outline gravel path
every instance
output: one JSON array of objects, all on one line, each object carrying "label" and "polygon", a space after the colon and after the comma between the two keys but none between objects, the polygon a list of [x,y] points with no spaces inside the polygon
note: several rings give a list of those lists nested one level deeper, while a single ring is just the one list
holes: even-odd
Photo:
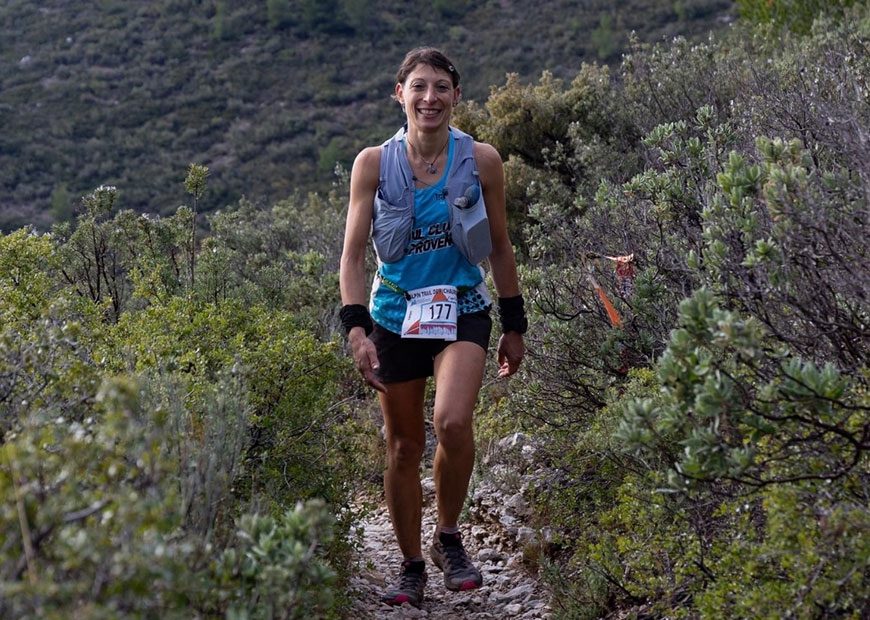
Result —
[{"label": "gravel path", "polygon": [[[416,609],[406,604],[398,608],[380,604],[379,597],[387,582],[391,583],[397,573],[400,554],[393,534],[385,503],[381,501],[376,511],[359,525],[365,530],[357,575],[352,581],[351,588],[356,602],[348,617],[357,619],[430,618],[441,620],[473,620],[517,618],[527,620],[549,618],[551,614],[545,587],[523,567],[521,551],[516,546],[516,535],[512,536],[496,521],[488,519],[486,524],[472,522],[462,526],[463,541],[470,555],[482,572],[484,581],[482,588],[469,592],[450,592],[444,586],[441,572],[429,561],[426,543],[434,529],[435,519],[434,485],[430,477],[423,480],[424,500],[423,517],[424,549],[429,577],[422,609]],[[491,504],[492,497],[484,503],[480,493],[474,493],[470,512],[472,520],[482,521],[487,512],[481,509],[484,504]]]}]

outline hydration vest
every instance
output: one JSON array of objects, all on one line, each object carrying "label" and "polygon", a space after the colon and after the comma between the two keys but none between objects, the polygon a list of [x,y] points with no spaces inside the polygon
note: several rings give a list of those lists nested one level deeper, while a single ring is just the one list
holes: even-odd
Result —
[{"label": "hydration vest", "polygon": [[[403,142],[407,127],[402,127],[392,138],[383,143],[381,152],[379,182],[373,205],[372,239],[379,260],[384,263],[398,262],[407,254],[415,217],[414,203],[415,181]],[[451,127],[454,140],[454,152],[443,190],[442,196],[448,203],[451,239],[453,244],[470,263],[477,264],[490,254],[492,247],[488,221],[473,150],[474,140],[467,134]]]}]

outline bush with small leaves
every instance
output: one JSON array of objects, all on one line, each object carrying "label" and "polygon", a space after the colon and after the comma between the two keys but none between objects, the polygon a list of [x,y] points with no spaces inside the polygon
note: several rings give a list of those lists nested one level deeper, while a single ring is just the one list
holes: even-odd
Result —
[{"label": "bush with small leaves", "polygon": [[211,580],[218,587],[209,595],[227,609],[226,618],[234,618],[300,620],[334,617],[332,613],[336,574],[319,554],[332,537],[332,519],[323,502],[311,500],[277,516],[242,515],[238,521],[235,542],[226,548],[213,563]]},{"label": "bush with small leaves", "polygon": [[656,402],[645,400],[627,402],[624,419],[617,435],[628,447],[656,452],[669,466],[669,486],[680,491],[700,481],[732,481],[754,486],[811,479],[826,480],[860,475],[860,465],[867,457],[864,439],[870,431],[865,415],[867,404],[860,377],[855,381],[830,364],[820,368],[814,362],[796,358],[770,338],[759,322],[718,308],[712,293],[703,289],[682,303],[678,328],[672,332],[670,343],[657,365],[664,398]]},{"label": "bush with small leaves", "polygon": [[815,19],[821,14],[825,14],[842,17],[845,8],[855,4],[857,0],[737,0],[736,4],[741,16],[746,20],[761,24],[772,24],[780,28],[785,27],[793,31],[804,34],[809,33]]},{"label": "bush with small leaves", "polygon": [[[346,509],[363,468],[353,451],[359,434],[340,396],[350,367],[333,342],[319,339],[308,328],[315,325],[324,331],[330,319],[316,320],[331,297],[325,257],[309,249],[332,233],[324,228],[304,238],[294,228],[302,225],[287,202],[285,231],[296,241],[271,248],[274,271],[255,283],[254,302],[234,294],[204,302],[199,298],[206,276],[225,282],[230,279],[219,263],[201,262],[192,290],[188,271],[192,214],[186,207],[170,218],[154,218],[123,211],[111,218],[115,189],[102,188],[87,197],[88,213],[53,236],[37,236],[24,229],[0,238],[0,457],[0,489],[6,499],[0,509],[0,615],[12,617],[188,617],[192,615],[271,618],[337,617],[342,598],[333,595],[344,572],[328,568],[345,566],[354,511]],[[272,300],[262,292],[289,258],[309,280],[282,280]],[[287,512],[287,506],[316,498],[323,503]],[[204,243],[226,256],[223,237]],[[299,294],[295,311],[275,307]],[[259,554],[267,547],[268,530],[275,539],[268,558]],[[215,558],[227,558],[238,557],[218,571]]]},{"label": "bush with small leaves", "polygon": [[[456,125],[494,146],[504,158],[513,158],[516,162],[506,168],[508,188],[515,188],[519,179],[511,178],[514,171],[529,177],[531,170],[545,173],[547,179],[541,183],[540,174],[534,174],[538,187],[529,189],[533,201],[552,203],[569,215],[574,203],[572,193],[585,197],[594,193],[598,178],[604,175],[629,175],[636,170],[638,163],[631,148],[639,135],[624,115],[620,91],[614,88],[607,68],[584,64],[569,85],[545,71],[536,84],[523,85],[517,75],[508,75],[506,83],[494,89],[483,107],[472,102],[457,109],[454,119]],[[507,210],[514,220],[514,226],[530,217],[535,219],[522,195],[515,189],[508,194]],[[525,242],[524,235],[516,238],[519,243]]]},{"label": "bush with small leaves", "polygon": [[339,304],[337,274],[340,246],[344,216],[347,175],[342,171],[333,191],[326,198],[312,193],[305,200],[295,197],[279,202],[266,210],[243,200],[235,208],[214,214],[210,219],[211,236],[203,242],[197,291],[202,299],[209,301],[237,300],[250,304],[263,304],[271,308],[291,310],[319,335],[326,337],[333,332],[337,324],[334,308]]},{"label": "bush with small leaves", "polygon": [[[539,519],[557,528],[551,553],[566,564],[548,573],[565,600],[564,617],[598,617],[611,613],[692,617],[699,614],[753,617],[753,613],[859,617],[869,590],[866,582],[868,425],[866,345],[868,282],[862,270],[867,234],[868,118],[867,6],[857,3],[845,21],[821,16],[808,37],[740,27],[719,41],[638,47],[624,60],[620,95],[628,123],[645,137],[632,147],[641,167],[627,179],[622,168],[602,175],[594,195],[553,179],[531,179],[527,192],[526,247],[533,264],[520,269],[534,312],[523,381],[499,407],[523,415],[523,425],[547,440],[554,486],[540,495]],[[481,125],[489,121],[480,113],[471,119]],[[632,255],[631,270],[618,260]]]},{"label": "bush with small leaves", "polygon": [[34,319],[43,315],[49,302],[51,293],[54,287],[53,273],[59,265],[58,257],[50,237],[38,235],[27,229],[20,229],[7,235],[0,235],[0,324],[7,327],[20,320]]},{"label": "bush with small leaves", "polygon": [[706,617],[726,616],[735,618],[786,617],[803,619],[820,618],[860,618],[865,613],[869,587],[867,581],[867,559],[870,555],[870,525],[865,504],[851,483],[844,484],[823,480],[767,487],[752,501],[739,497],[723,503],[717,510],[724,532],[734,532],[730,539],[721,536],[710,545],[710,561],[715,577],[696,599],[698,611]]},{"label": "bush with small leaves", "polygon": [[198,549],[180,530],[180,504],[174,480],[178,463],[163,447],[169,437],[165,417],[142,406],[137,383],[125,377],[105,381],[95,396],[90,416],[80,420],[48,415],[51,411],[38,406],[31,407],[15,432],[6,433],[3,441],[0,480],[3,496],[0,528],[6,535],[0,551],[1,591],[0,611],[4,617],[62,617],[97,616],[124,609],[135,613],[154,614],[177,605],[179,583],[183,583]]}]

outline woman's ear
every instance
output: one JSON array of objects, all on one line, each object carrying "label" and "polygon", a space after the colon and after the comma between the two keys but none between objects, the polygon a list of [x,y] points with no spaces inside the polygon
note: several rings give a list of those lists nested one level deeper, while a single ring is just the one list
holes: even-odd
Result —
[{"label": "woman's ear", "polygon": [[393,99],[395,99],[400,105],[404,106],[403,93],[402,83],[396,83],[394,90]]}]

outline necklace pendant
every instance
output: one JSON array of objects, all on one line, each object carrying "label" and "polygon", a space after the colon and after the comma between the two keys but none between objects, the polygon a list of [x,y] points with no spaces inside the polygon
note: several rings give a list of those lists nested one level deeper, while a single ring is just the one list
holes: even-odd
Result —
[{"label": "necklace pendant", "polygon": [[434,163],[430,163],[427,167],[427,172],[430,174],[435,174],[439,171],[438,170]]}]

